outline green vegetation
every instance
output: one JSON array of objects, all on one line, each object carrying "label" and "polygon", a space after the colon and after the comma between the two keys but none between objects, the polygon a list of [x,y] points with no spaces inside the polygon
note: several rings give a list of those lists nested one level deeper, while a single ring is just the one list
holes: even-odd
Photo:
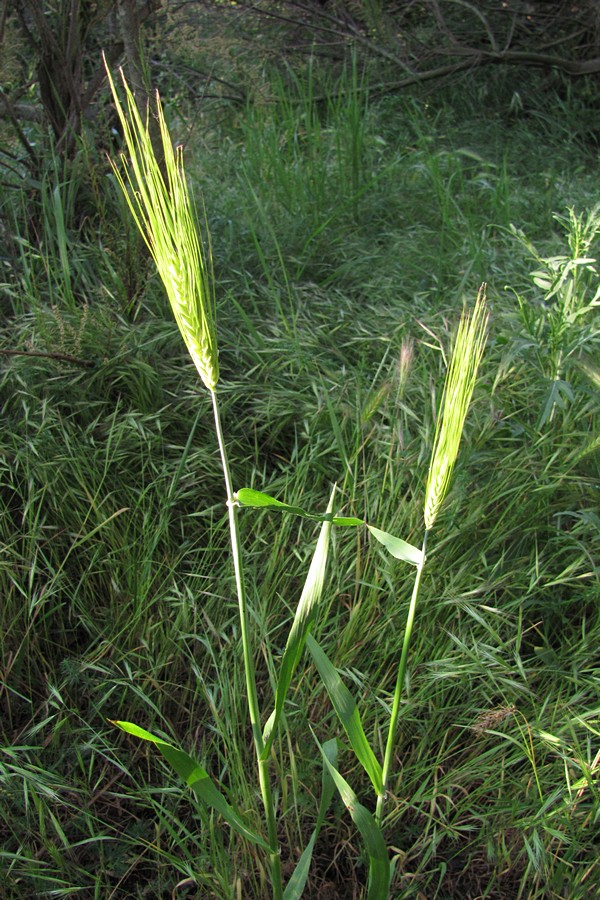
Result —
[{"label": "green vegetation", "polygon": [[[335,481],[337,509],[420,545],[428,468],[452,336],[483,279],[488,282],[490,333],[451,488],[430,535],[399,713],[383,827],[394,864],[393,896],[585,898],[598,892],[600,595],[598,281],[597,158],[586,144],[564,141],[580,115],[576,100],[545,93],[529,118],[511,106],[511,84],[499,73],[425,97],[373,97],[366,76],[352,63],[337,79],[318,70],[265,76],[243,113],[203,121],[185,144],[186,170],[203,196],[212,238],[219,350],[219,401],[235,486],[263,490],[294,507],[323,512]],[[108,166],[91,185],[50,158],[36,225],[26,229],[16,204],[4,288],[11,303],[2,323],[2,349],[39,354],[4,355],[1,375],[1,639],[0,864],[9,897],[267,897],[271,889],[263,849],[243,839],[181,789],[151,745],[116,731],[106,720],[133,721],[186,751],[214,776],[251,831],[262,833],[252,734],[246,712],[244,656],[212,411]],[[375,812],[370,778],[351,754],[311,655],[304,653],[294,674],[271,763],[284,881],[319,824],[305,896],[361,896],[369,870],[352,822],[335,793],[326,815],[320,805],[323,765],[314,742],[340,737],[338,767],[361,802]],[[312,633],[357,701],[365,733],[382,760],[414,571],[358,529],[333,528],[327,577]],[[282,655],[320,527],[308,518],[241,509],[239,515],[259,708],[271,709]],[[94,226],[72,214],[85,190],[102,199]],[[186,136],[185,126],[166,105],[171,131]]]}]

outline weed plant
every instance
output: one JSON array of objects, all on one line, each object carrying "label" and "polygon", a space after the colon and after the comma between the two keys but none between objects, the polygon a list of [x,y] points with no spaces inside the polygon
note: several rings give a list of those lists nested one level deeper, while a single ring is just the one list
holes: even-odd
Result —
[{"label": "weed plant", "polygon": [[[553,278],[556,258],[572,259],[571,222],[589,223],[595,200],[591,153],[580,144],[566,146],[549,101],[536,116],[516,116],[506,144],[494,118],[469,118],[470,89],[411,104],[389,99],[368,104],[364,185],[356,219],[351,209],[330,223],[302,258],[301,218],[277,214],[268,185],[243,176],[245,118],[221,127],[219,144],[202,141],[198,172],[209,213],[218,296],[222,414],[237,479],[304,508],[319,509],[336,479],[345,511],[418,543],[424,483],[449,344],[465,291],[487,276],[492,322],[484,372],[469,418],[454,484],[430,545],[405,684],[385,828],[395,861],[395,896],[581,898],[597,894],[599,560],[598,367],[594,263],[576,267],[584,277],[578,314],[564,333],[564,379],[572,392],[545,422],[540,421],[551,384],[549,317],[558,313],[541,271]],[[2,549],[0,868],[7,897],[62,896],[266,896],[265,873],[250,845],[231,842],[218,817],[207,821],[174,784],[168,767],[125,736],[120,744],[106,718],[133,719],[183,745],[211,770],[245,812],[257,808],[245,775],[252,768],[251,736],[234,729],[244,718],[240,637],[225,540],[226,522],[208,402],[192,385],[193,372],[154,282],[137,298],[133,325],[118,281],[106,292],[91,276],[88,317],[49,290],[28,250],[8,274],[2,350],[59,350],[57,305],[71,351],[77,335],[90,370],[49,357],[3,356],[0,376]],[[376,734],[387,719],[410,592],[405,566],[357,531],[352,539],[333,533],[324,624],[314,634],[359,702],[366,734]],[[250,586],[252,604],[265,630],[256,654],[259,696],[267,696],[274,671],[267,647],[279,654],[307,567],[315,530],[310,521],[265,514],[241,521],[245,558],[261,591]],[[323,723],[318,737],[342,736],[317,676],[309,667],[288,699],[285,740],[274,768],[290,773],[277,796],[281,846],[305,845],[316,822],[322,769],[305,718]],[[335,800],[315,846],[306,895],[358,896],[364,886],[351,821]],[[369,780],[347,752],[339,758],[345,776],[362,798],[369,796]],[[426,172],[441,151],[451,185],[438,177],[450,200],[443,208]],[[125,239],[88,260],[91,272],[125,256]],[[254,110],[256,130],[270,122],[271,106]],[[82,252],[75,233],[66,234],[70,256]],[[286,879],[298,859],[282,859]],[[436,231],[444,215],[443,253]]]}]

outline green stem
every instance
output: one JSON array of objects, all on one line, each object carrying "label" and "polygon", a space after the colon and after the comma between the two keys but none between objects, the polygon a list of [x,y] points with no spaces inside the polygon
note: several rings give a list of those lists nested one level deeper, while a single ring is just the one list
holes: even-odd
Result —
[{"label": "green stem", "polygon": [[376,817],[377,824],[381,827],[383,816],[383,806],[386,798],[387,788],[393,756],[396,731],[400,708],[400,701],[406,673],[408,654],[423,569],[425,564],[427,540],[429,533],[426,529],[423,541],[421,561],[418,565],[411,599],[407,617],[391,713],[382,771],[382,777],[384,793],[377,798]]},{"label": "green stem", "polygon": [[238,601],[248,707],[259,772],[259,782],[265,813],[269,845],[271,849],[270,860],[273,896],[274,900],[282,900],[282,876],[275,813],[268,770],[268,760],[261,760],[261,755],[264,748],[256,683],[254,660],[250,637],[249,619],[242,559],[241,542],[238,520],[238,508],[235,502],[228,457],[222,429],[216,391],[210,391],[217,438],[220,453],[226,489],[231,545]]}]

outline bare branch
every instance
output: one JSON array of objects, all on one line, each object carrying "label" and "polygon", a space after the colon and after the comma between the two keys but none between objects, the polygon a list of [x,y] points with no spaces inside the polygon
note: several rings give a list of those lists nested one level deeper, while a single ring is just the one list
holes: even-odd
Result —
[{"label": "bare branch", "polygon": [[0,112],[3,111],[5,116],[8,117],[17,135],[19,141],[26,151],[31,160],[37,164],[37,154],[27,138],[23,129],[20,123],[20,111],[12,105],[8,97],[0,86]]},{"label": "bare branch", "polygon": [[19,356],[39,358],[45,358],[68,363],[74,365],[84,368],[94,368],[97,364],[93,361],[79,358],[66,354],[56,352],[28,351],[22,351],[0,348],[0,354],[6,356]]}]

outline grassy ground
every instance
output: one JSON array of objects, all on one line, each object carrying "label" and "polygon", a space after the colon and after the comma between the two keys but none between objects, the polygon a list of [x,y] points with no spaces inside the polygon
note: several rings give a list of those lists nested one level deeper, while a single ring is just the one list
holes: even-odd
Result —
[{"label": "grassy ground", "polygon": [[[207,111],[189,137],[187,164],[205,198],[217,273],[224,420],[238,486],[255,486],[304,507],[324,509],[332,480],[340,484],[343,508],[419,545],[424,484],[450,339],[462,305],[485,279],[492,313],[491,334],[451,496],[431,542],[410,662],[386,832],[396,860],[394,897],[583,898],[598,894],[600,593],[598,275],[586,259],[598,252],[598,151],[581,128],[586,93],[520,80],[519,91],[500,73],[425,97],[368,95],[363,74],[351,66],[337,82],[316,73],[266,78],[246,110],[216,121]],[[164,765],[109,725],[106,719],[132,719],[179,741],[221,780],[250,819],[257,815],[236,606],[226,540],[226,512],[209,407],[115,189],[92,229],[66,227],[76,188],[50,165],[37,241],[23,232],[6,277],[2,348],[43,354],[4,357],[0,375],[1,641],[0,864],[7,897],[266,897],[269,893],[260,859],[191,803]],[[376,747],[393,684],[411,585],[406,570],[360,536],[337,535],[327,591],[328,609],[315,631],[360,699],[365,726]],[[243,520],[257,643],[258,684],[268,707],[274,655],[280,652],[315,538],[310,524],[247,512]],[[287,733],[278,748],[280,826],[290,868],[316,818],[320,773],[307,721],[325,738],[337,727],[324,692],[307,661],[287,706]],[[365,873],[351,822],[336,805],[319,840],[307,896],[360,897]],[[343,753],[341,765],[358,792],[368,789]]]}]

